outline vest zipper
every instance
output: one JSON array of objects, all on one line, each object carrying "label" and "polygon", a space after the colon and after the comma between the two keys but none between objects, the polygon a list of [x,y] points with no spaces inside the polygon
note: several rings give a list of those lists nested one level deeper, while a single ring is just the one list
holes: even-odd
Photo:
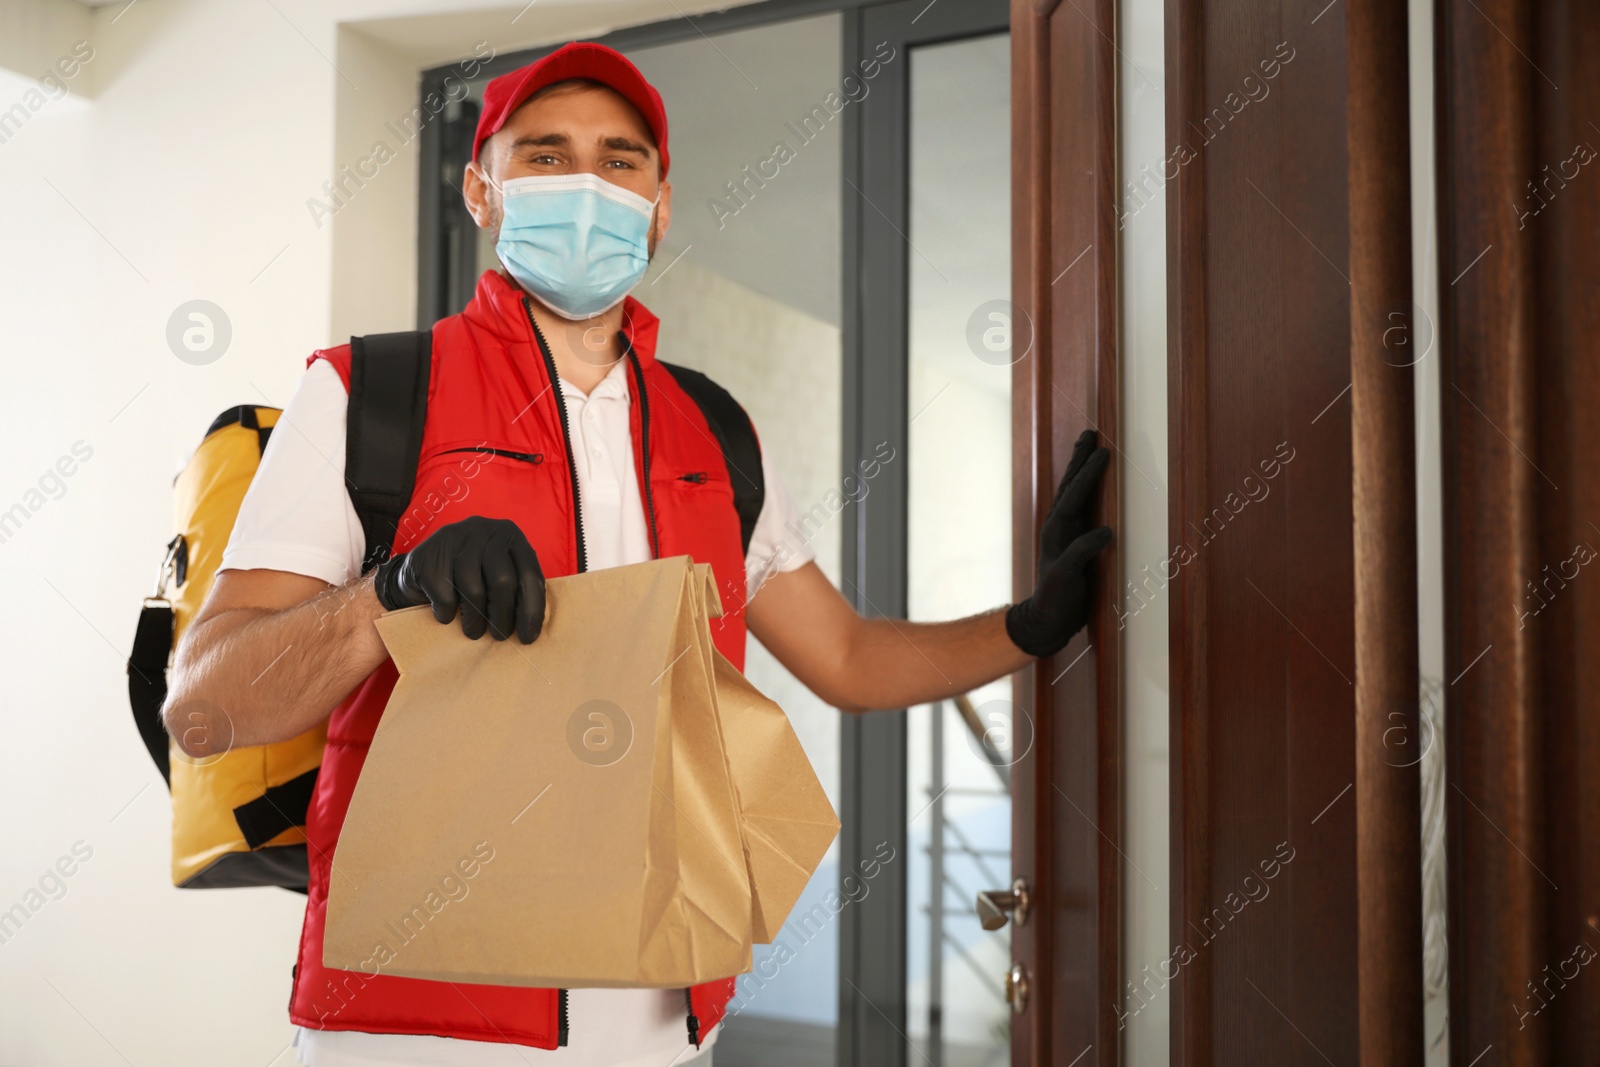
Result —
[{"label": "vest zipper", "polygon": [[569,1028],[568,989],[559,989],[558,994],[558,1047],[563,1047],[568,1044]]},{"label": "vest zipper", "polygon": [[583,531],[581,505],[575,457],[573,453],[567,410],[560,387],[558,372],[551,353],[532,313],[530,303],[524,298],[524,308],[546,366],[550,386],[557,404],[571,481],[574,523],[577,542],[577,571],[581,573],[587,570],[587,557]]},{"label": "vest zipper", "polygon": [[700,1048],[699,1020],[695,1014],[692,997],[692,989],[686,988],[685,995],[688,1012],[687,1017],[687,1027],[689,1039],[696,1049]]},{"label": "vest zipper", "polygon": [[629,339],[623,334],[627,357],[634,372],[637,383],[641,416],[641,452],[643,459],[644,501],[649,526],[653,558],[660,558],[660,549],[655,517],[650,472],[649,404],[640,363]]},{"label": "vest zipper", "polygon": [[447,450],[438,454],[449,454],[466,452],[481,453],[530,463],[536,465],[542,464],[545,456],[541,453],[526,453],[485,446],[472,446]]}]

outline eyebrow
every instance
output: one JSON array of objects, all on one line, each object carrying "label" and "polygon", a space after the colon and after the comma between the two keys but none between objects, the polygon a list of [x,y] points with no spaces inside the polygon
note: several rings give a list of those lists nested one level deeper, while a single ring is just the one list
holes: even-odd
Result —
[{"label": "eyebrow", "polygon": [[[571,139],[567,134],[556,132],[537,135],[525,135],[516,139],[510,146],[511,153],[526,147],[558,147],[569,148],[573,145]],[[645,159],[650,157],[649,148],[630,138],[621,136],[611,136],[600,139],[601,147],[612,150],[633,153]]]}]

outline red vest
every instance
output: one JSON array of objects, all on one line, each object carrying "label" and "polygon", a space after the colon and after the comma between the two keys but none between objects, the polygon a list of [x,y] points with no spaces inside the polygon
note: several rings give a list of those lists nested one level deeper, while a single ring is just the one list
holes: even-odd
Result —
[{"label": "red vest", "polygon": [[[434,325],[428,405],[415,491],[395,537],[394,552],[405,552],[436,528],[474,515],[512,519],[526,533],[548,578],[580,571],[577,490],[554,367],[535,328],[524,293],[496,271],[488,271],[466,311]],[[309,864],[308,898],[290,1002],[291,1022],[317,1029],[434,1035],[552,1049],[566,1042],[564,991],[432,981],[323,967],[322,946],[328,883],[342,824],[372,737],[397,677],[393,662],[387,659],[330,716],[324,759],[306,820]],[[745,573],[739,521],[723,455],[697,405],[654,358],[659,319],[630,296],[624,302],[623,331],[635,355],[628,368],[634,460],[656,559],[685,554],[711,565],[721,587],[725,615],[710,622],[714,644],[732,663],[743,669]],[[732,977],[692,988],[686,1007],[686,1036],[703,1035],[722,1019],[736,982]],[[350,351],[348,345],[315,352],[308,361],[326,358],[349,386]]]}]

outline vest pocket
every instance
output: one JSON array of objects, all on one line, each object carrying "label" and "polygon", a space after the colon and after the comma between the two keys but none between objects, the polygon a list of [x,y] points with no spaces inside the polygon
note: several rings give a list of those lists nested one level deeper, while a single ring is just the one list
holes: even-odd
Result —
[{"label": "vest pocket", "polygon": [[696,496],[732,496],[732,486],[723,470],[695,469],[677,469],[655,473],[652,479],[658,487],[670,486],[672,490]]},{"label": "vest pocket", "polygon": [[447,449],[437,454],[442,456],[457,453],[473,453],[489,456],[509,459],[534,465],[542,465],[545,458],[543,453],[534,453],[522,452],[486,446],[471,446],[467,447]]},{"label": "vest pocket", "polygon": [[522,508],[536,498],[543,504],[551,483],[547,472],[565,476],[559,456],[482,444],[444,449],[429,453],[421,460],[411,501],[401,519],[398,541],[409,547],[438,527],[474,514],[518,518]]}]

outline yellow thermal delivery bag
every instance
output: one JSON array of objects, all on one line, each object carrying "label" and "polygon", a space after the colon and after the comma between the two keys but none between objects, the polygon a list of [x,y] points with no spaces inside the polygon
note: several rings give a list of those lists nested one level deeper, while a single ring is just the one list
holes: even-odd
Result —
[{"label": "yellow thermal delivery bag", "polygon": [[[171,651],[208,594],[242,501],[280,412],[277,408],[244,405],[218,416],[175,481],[175,536],[169,542],[153,595],[144,601],[128,666],[130,700],[141,736],[170,787],[172,808],[172,879],[181,889],[272,885],[304,891],[308,879],[303,824],[325,744],[325,723],[285,742],[233,748],[228,737],[210,739],[221,754],[191,759],[164,730],[161,710],[166,694],[166,672]],[[172,708],[174,729],[209,719],[227,731],[227,714],[201,716],[212,708]]]},{"label": "yellow thermal delivery bag", "polygon": [[[218,415],[175,482],[175,535],[168,544],[153,595],[144,600],[127,669],[132,715],[147,752],[170,787],[173,819],[172,878],[179,888],[278,886],[305,893],[308,879],[304,826],[325,747],[325,722],[292,739],[267,745],[234,747],[230,736],[207,738],[212,755],[192,760],[166,732],[162,710],[167,698],[167,672],[174,648],[208,595],[246,492],[258,470],[281,411],[273,406],[239,405]],[[414,487],[430,378],[431,331],[411,331],[352,337],[344,476],[366,539],[364,570],[386,557]],[[170,707],[165,717],[181,735],[184,729],[230,729],[226,708]]]}]

